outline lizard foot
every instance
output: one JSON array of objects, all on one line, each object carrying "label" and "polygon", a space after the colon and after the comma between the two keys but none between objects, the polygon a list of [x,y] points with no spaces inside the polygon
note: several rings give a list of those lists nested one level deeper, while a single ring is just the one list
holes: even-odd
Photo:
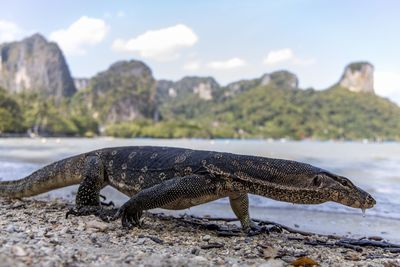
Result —
[{"label": "lizard foot", "polygon": [[105,202],[107,200],[106,196],[100,194],[100,197],[103,201],[100,202],[101,205],[107,207],[111,206],[114,207],[115,207],[115,203],[114,205],[113,201]]},{"label": "lizard foot", "polygon": [[141,226],[141,221],[140,219],[143,213],[143,211],[137,209],[132,206],[125,204],[117,211],[117,212],[112,219],[113,220],[117,220],[115,219],[121,218],[122,226],[125,228],[131,229],[135,226]]},{"label": "lizard foot", "polygon": [[253,236],[265,233],[269,234],[269,229],[267,227],[263,226],[261,226],[253,222],[252,222],[249,228],[245,230],[248,236]]},{"label": "lizard foot", "polygon": [[117,213],[118,209],[105,209],[100,206],[84,206],[82,207],[72,208],[66,213],[66,217],[67,219],[69,215],[80,216],[85,216],[94,215],[98,217],[102,220],[106,222],[109,222],[113,220],[116,213]]}]

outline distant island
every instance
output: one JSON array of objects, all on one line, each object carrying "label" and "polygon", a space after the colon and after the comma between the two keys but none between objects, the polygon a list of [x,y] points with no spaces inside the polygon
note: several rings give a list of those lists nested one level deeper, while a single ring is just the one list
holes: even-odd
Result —
[{"label": "distant island", "polygon": [[61,50],[57,44],[48,41],[39,33],[18,42],[0,44],[0,136],[17,135],[46,136],[82,136],[89,137],[103,135],[122,137],[194,138],[285,138],[298,140],[305,139],[328,140],[332,139],[357,140],[363,139],[376,140],[400,140],[400,107],[387,99],[375,95],[373,85],[373,65],[367,62],[356,62],[348,65],[338,82],[325,90],[299,89],[297,76],[285,70],[265,74],[258,78],[234,82],[225,86],[220,86],[213,77],[185,77],[178,81],[157,80],[153,77],[151,69],[143,62],[134,60],[116,62],[107,69],[90,78],[72,78],[66,61]]}]

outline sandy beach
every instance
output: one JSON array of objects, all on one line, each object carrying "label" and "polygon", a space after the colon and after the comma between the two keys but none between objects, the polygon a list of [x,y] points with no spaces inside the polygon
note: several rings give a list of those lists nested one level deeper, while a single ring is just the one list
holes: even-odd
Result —
[{"label": "sandy beach", "polygon": [[[185,219],[146,212],[142,227],[126,230],[121,227],[120,222],[103,223],[93,216],[65,218],[65,213],[71,204],[62,200],[43,201],[35,200],[14,200],[0,199],[0,266],[7,266],[157,266],[287,266],[302,257],[308,257],[323,266],[400,266],[400,250],[355,246],[347,248],[333,245],[338,239],[316,235],[306,236],[285,231],[266,233],[249,237],[241,232],[236,236],[224,237],[219,235],[217,231],[204,229],[201,225],[210,223],[208,219],[196,220],[194,224]],[[235,229],[235,224],[219,221],[214,223],[224,228],[225,226]],[[318,242],[331,245],[316,245]]]}]

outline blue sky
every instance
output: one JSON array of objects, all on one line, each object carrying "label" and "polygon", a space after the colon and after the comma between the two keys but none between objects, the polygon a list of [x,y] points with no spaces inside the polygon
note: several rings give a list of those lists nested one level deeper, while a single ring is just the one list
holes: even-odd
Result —
[{"label": "blue sky", "polygon": [[17,40],[36,32],[40,32],[49,39],[58,42],[63,49],[73,75],[77,77],[89,77],[100,71],[107,69],[110,64],[120,59],[135,59],[142,60],[151,67],[156,78],[178,79],[186,75],[213,76],[222,84],[244,78],[253,78],[275,70],[286,69],[298,74],[301,87],[325,88],[338,81],[345,65],[352,61],[367,60],[375,66],[375,88],[378,94],[388,97],[400,104],[400,15],[400,1],[327,1],[323,0],[237,1],[207,0],[199,1],[77,1],[6,1],[0,0],[0,42]]}]

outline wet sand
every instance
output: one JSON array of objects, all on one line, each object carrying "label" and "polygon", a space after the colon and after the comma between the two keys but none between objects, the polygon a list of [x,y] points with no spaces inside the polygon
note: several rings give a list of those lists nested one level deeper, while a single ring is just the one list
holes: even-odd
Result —
[{"label": "wet sand", "polygon": [[[237,236],[229,237],[220,237],[215,230],[208,230],[184,221],[183,219],[145,213],[143,227],[126,230],[121,227],[120,222],[103,223],[93,216],[65,218],[65,213],[70,204],[60,200],[45,201],[29,200],[24,201],[0,199],[0,266],[114,266],[263,266],[287,266],[298,258],[306,256],[316,261],[322,266],[400,266],[400,254],[379,248],[365,247],[355,249],[333,246],[308,245],[307,243],[323,242],[334,245],[335,239],[317,235],[307,236],[286,232],[273,232],[250,237],[241,233]],[[218,225],[234,228],[235,224],[219,221]],[[202,220],[204,224],[208,220]]]}]

